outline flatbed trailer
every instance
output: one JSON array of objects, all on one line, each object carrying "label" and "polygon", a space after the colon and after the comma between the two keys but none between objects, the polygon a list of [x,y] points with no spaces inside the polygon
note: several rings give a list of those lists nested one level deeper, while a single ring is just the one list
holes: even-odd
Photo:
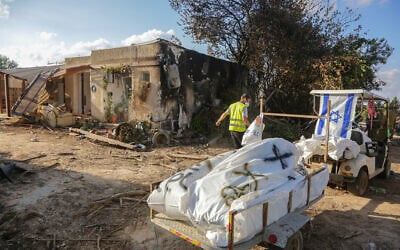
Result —
[{"label": "flatbed trailer", "polygon": [[[303,239],[300,230],[310,219],[301,213],[306,209],[318,201],[323,197],[324,192],[318,197],[311,201],[310,197],[311,177],[328,168],[328,150],[329,128],[330,119],[327,118],[330,116],[289,114],[275,113],[267,113],[263,112],[263,101],[261,98],[260,103],[260,113],[266,116],[272,116],[320,119],[325,119],[327,124],[324,146],[324,159],[323,163],[316,163],[304,164],[307,168],[307,198],[306,205],[292,211],[292,199],[293,191],[289,192],[288,209],[288,213],[272,224],[267,225],[268,218],[268,202],[263,203],[262,222],[262,231],[247,241],[236,244],[234,244],[234,216],[243,211],[230,211],[226,231],[228,235],[228,243],[227,247],[216,247],[207,239],[205,235],[188,222],[181,221],[172,219],[162,213],[156,213],[158,212],[150,208],[150,219],[152,223],[189,242],[194,245],[204,249],[249,249],[261,243],[265,243],[285,249],[295,249],[299,250],[303,249]],[[161,182],[150,184],[150,192],[152,192]],[[329,114],[331,105],[330,100],[328,103],[327,114]],[[259,203],[252,206],[261,205]]]},{"label": "flatbed trailer", "polygon": [[[229,222],[226,231],[228,235],[228,247],[216,247],[206,238],[205,234],[200,232],[196,227],[185,221],[176,220],[154,210],[150,208],[150,216],[151,222],[160,227],[200,248],[213,250],[220,249],[249,249],[263,242],[285,249],[303,249],[303,239],[300,230],[310,219],[306,216],[302,214],[304,210],[311,206],[323,197],[323,193],[315,199],[310,201],[310,197],[311,177],[322,171],[328,167],[324,164],[311,166],[311,170],[306,177],[307,181],[307,198],[306,205],[292,211],[292,199],[293,191],[289,192],[288,211],[289,213],[282,217],[277,221],[267,226],[268,206],[268,202],[262,204],[263,208],[262,220],[263,224],[262,231],[249,240],[234,245],[234,232],[235,228],[234,221],[234,216],[245,210],[237,211],[229,211]],[[151,191],[155,189],[159,183],[151,184]],[[259,203],[252,206],[261,205]],[[251,207],[246,208],[250,209]]]}]

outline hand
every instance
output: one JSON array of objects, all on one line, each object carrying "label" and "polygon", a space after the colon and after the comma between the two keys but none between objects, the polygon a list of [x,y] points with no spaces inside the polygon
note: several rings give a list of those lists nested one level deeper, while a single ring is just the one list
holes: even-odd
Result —
[{"label": "hand", "polygon": [[220,123],[222,122],[218,121],[215,123],[216,127],[218,127],[222,124]]}]

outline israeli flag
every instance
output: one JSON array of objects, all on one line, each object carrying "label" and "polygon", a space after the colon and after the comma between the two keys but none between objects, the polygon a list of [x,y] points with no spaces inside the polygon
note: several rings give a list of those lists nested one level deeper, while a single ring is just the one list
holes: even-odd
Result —
[{"label": "israeli flag", "polygon": [[[320,99],[319,116],[326,116],[328,108],[328,101],[331,100],[331,110],[329,115],[330,119],[329,133],[330,137],[350,138],[351,134],[352,122],[354,118],[357,101],[357,97],[353,94],[343,95],[336,95],[324,94]],[[315,134],[319,136],[324,136],[326,133],[326,119],[319,119],[316,125]]]}]

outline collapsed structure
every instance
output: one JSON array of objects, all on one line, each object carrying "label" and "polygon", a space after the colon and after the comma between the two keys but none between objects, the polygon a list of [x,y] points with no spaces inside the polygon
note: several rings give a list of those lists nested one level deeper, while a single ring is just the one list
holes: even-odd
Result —
[{"label": "collapsed structure", "polygon": [[[21,102],[25,96],[25,102],[30,102],[22,104],[26,109],[32,102],[37,103],[44,93],[42,91],[45,86],[47,81],[51,81],[51,76],[60,69],[60,65],[48,66],[25,68],[9,69],[0,70],[0,114],[4,111],[10,117],[12,112],[12,107],[15,107],[13,113],[15,113],[15,109],[18,105],[17,102]],[[28,90],[32,88],[32,92]],[[26,95],[30,92],[28,96]],[[18,111],[16,111],[17,115]]]}]

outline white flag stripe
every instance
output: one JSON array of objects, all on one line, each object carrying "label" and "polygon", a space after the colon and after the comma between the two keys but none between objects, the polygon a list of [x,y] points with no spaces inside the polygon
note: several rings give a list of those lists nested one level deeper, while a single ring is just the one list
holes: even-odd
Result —
[{"label": "white flag stripe", "polygon": [[[351,130],[352,122],[354,118],[355,108],[357,102],[357,98],[354,94],[344,95],[331,95],[325,94],[320,101],[320,110],[319,115],[323,116],[327,115],[328,100],[332,101],[331,102],[331,111],[329,115],[330,119],[330,123],[329,132],[330,136],[345,138],[350,138],[351,134]],[[315,134],[321,136],[325,136],[325,131],[326,121],[323,119],[319,119],[316,126],[315,130]]]}]

